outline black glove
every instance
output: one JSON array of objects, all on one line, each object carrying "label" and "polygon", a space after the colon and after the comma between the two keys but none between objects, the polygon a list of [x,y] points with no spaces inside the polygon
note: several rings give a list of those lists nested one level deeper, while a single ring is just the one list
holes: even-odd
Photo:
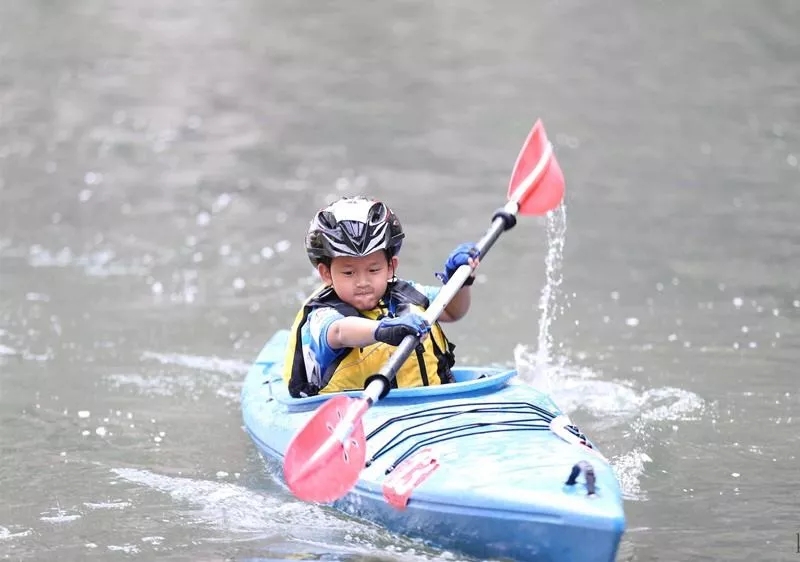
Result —
[{"label": "black glove", "polygon": [[421,315],[414,313],[410,313],[399,317],[382,319],[375,330],[374,337],[376,341],[383,342],[393,346],[398,346],[407,335],[422,336],[430,331],[430,326],[427,322]]}]

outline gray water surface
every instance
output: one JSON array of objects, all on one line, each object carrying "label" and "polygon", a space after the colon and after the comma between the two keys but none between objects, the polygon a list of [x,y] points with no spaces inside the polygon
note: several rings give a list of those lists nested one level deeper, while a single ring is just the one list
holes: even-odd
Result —
[{"label": "gray water surface", "polygon": [[566,206],[549,219],[524,219],[498,243],[481,268],[471,313],[449,330],[463,363],[516,365],[525,379],[548,390],[613,461],[625,493],[628,523],[620,561],[797,560],[800,395],[795,368],[800,356],[800,273],[794,260],[800,241],[800,6],[795,1],[662,3],[490,2],[181,2],[5,0],[0,7],[0,557],[11,560],[230,560],[449,561],[462,559],[291,498],[240,428],[239,389],[247,367],[274,330],[288,326],[302,297],[316,282],[301,245],[313,210],[342,194],[367,193],[387,200],[407,231],[400,274],[429,284],[454,244],[479,238],[504,198],[512,163],[534,120],[542,117],[567,180]]}]

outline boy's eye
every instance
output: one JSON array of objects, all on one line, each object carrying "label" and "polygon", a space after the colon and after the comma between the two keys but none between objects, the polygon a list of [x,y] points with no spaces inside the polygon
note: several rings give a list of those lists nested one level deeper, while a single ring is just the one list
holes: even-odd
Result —
[{"label": "boy's eye", "polygon": [[379,273],[381,271],[380,268],[372,268],[368,271],[370,271],[370,273]]}]

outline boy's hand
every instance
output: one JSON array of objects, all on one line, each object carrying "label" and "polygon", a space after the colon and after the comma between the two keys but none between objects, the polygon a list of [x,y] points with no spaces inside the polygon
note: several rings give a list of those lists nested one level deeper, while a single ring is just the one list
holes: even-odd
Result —
[{"label": "boy's hand", "polygon": [[385,318],[380,321],[374,333],[374,337],[376,341],[383,342],[393,346],[398,346],[407,335],[422,336],[430,331],[430,326],[427,322],[421,315],[414,313],[408,314],[394,318]]},{"label": "boy's hand", "polygon": [[461,265],[468,265],[474,268],[479,264],[480,253],[474,243],[463,243],[456,247],[451,253],[446,261],[443,273],[435,273],[436,277],[440,279],[443,283],[447,283],[452,276]]}]

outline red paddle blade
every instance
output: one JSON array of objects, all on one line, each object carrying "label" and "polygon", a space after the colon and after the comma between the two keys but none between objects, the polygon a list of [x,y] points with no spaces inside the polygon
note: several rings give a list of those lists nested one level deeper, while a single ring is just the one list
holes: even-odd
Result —
[{"label": "red paddle blade", "polygon": [[[361,418],[368,407],[366,401],[353,399],[341,395],[330,399],[321,406],[303,428],[294,436],[287,449],[284,461],[284,477],[291,492],[298,498],[305,501],[330,502],[342,497],[354,486],[365,463],[366,451],[366,442]],[[353,423],[352,432],[345,426],[349,423]]]},{"label": "red paddle blade", "polygon": [[520,213],[530,215],[542,215],[557,207],[563,198],[565,187],[563,174],[552,150],[552,146],[548,139],[542,121],[538,119],[526,140],[519,154],[513,169],[509,185],[508,194],[509,199],[519,197]]}]

